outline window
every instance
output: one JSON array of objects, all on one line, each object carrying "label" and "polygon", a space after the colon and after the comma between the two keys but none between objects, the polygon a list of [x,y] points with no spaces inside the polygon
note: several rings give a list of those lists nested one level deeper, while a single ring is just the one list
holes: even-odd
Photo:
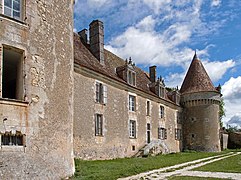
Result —
[{"label": "window", "polygon": [[22,1],[24,0],[3,0],[3,14],[7,16],[11,17],[15,19],[21,20],[22,19],[21,15],[22,17]]},{"label": "window", "polygon": [[23,146],[24,144],[24,135],[23,135],[19,132],[15,133],[17,134],[13,134],[10,132],[6,132],[6,133],[1,135],[1,145],[4,146]]},{"label": "window", "polygon": [[177,128],[175,128],[175,139],[177,140],[181,140],[182,134],[181,129]]},{"label": "window", "polygon": [[159,127],[158,130],[158,139],[165,140],[163,139],[167,139],[167,130],[165,128],[161,127]]},{"label": "window", "polygon": [[149,116],[150,116],[150,101],[145,102],[147,103],[146,106],[146,115]]},{"label": "window", "polygon": [[136,121],[132,120],[130,120],[129,125],[129,137],[132,138],[136,138]]},{"label": "window", "polygon": [[136,97],[131,95],[129,95],[129,111],[135,111],[136,110],[135,105],[136,107]]},{"label": "window", "polygon": [[159,92],[159,97],[160,97],[164,98],[165,96],[165,88],[161,86]]},{"label": "window", "polygon": [[180,124],[181,122],[181,112],[178,111],[176,115],[177,117],[177,123]]},{"label": "window", "polygon": [[98,136],[102,136],[103,134],[103,115],[101,114],[96,114],[95,117],[95,135]]},{"label": "window", "polygon": [[127,83],[134,86],[136,85],[136,73],[132,71],[128,70],[127,73],[127,81],[128,79]]},{"label": "window", "polygon": [[4,45],[3,50],[3,54],[2,81],[2,96],[3,98],[14,99],[23,100],[23,55],[23,51],[11,48],[5,47]]},{"label": "window", "polygon": [[160,106],[160,118],[164,118],[164,107],[162,106]]},{"label": "window", "polygon": [[107,104],[107,86],[104,86],[102,83],[96,82],[96,102],[99,103],[103,104]]}]

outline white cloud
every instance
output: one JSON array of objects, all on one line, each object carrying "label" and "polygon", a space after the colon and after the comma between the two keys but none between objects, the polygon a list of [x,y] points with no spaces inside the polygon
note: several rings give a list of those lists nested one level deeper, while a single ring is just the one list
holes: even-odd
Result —
[{"label": "white cloud", "polygon": [[222,78],[223,76],[227,71],[229,69],[235,66],[235,62],[232,60],[229,60],[225,61],[214,61],[210,62],[206,61],[203,62],[204,66],[210,77],[213,82],[216,82]]},{"label": "white cloud", "polygon": [[168,5],[172,2],[171,0],[167,0],[163,1],[159,0],[143,0],[143,2],[147,5],[157,14],[159,14],[160,10],[163,9],[167,10],[171,8],[167,8],[170,7],[166,5]]},{"label": "white cloud", "polygon": [[212,8],[214,6],[215,7],[220,5],[221,4],[221,0],[212,0],[211,4]]},{"label": "white cloud", "polygon": [[241,76],[236,77],[238,78],[231,77],[227,82],[226,81],[222,87],[222,92],[224,100],[226,112],[226,117],[224,117],[224,122],[226,123],[230,121],[235,116],[241,117],[241,108],[240,104],[241,100]]}]

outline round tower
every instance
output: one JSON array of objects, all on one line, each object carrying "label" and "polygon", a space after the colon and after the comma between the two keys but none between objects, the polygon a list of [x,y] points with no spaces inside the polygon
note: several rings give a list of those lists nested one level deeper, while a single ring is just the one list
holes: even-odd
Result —
[{"label": "round tower", "polygon": [[220,128],[219,117],[219,107],[221,94],[216,89],[213,85],[206,71],[201,62],[197,57],[196,52],[192,61],[182,85],[180,90],[181,96],[181,104],[183,107],[183,148],[189,150],[204,151],[215,152],[221,150],[220,145],[220,137],[219,132]]}]

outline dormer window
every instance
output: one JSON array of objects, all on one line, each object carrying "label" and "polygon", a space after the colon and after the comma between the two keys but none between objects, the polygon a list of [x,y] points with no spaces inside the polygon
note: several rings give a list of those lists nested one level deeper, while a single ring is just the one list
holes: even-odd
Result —
[{"label": "dormer window", "polygon": [[127,83],[134,86],[136,85],[136,73],[134,71],[128,70],[127,75]]},{"label": "dormer window", "polygon": [[159,97],[160,97],[164,98],[165,96],[165,88],[161,86],[160,85],[159,93]]}]

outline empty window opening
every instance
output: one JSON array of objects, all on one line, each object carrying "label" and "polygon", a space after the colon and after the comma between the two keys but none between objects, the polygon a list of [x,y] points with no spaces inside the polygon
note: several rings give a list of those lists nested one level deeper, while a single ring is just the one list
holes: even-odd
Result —
[{"label": "empty window opening", "polygon": [[132,149],[132,151],[135,151],[135,146],[133,144]]},{"label": "empty window opening", "polygon": [[7,132],[5,134],[1,134],[1,145],[6,146],[23,146],[24,144],[24,135],[19,132],[15,133],[17,134],[13,134],[10,132],[11,133]]},{"label": "empty window opening", "polygon": [[22,77],[23,71],[22,73],[23,52],[16,51],[12,49],[6,48],[4,46],[3,51],[3,66],[2,85],[2,97],[5,98],[14,99],[23,100],[23,75]]}]

